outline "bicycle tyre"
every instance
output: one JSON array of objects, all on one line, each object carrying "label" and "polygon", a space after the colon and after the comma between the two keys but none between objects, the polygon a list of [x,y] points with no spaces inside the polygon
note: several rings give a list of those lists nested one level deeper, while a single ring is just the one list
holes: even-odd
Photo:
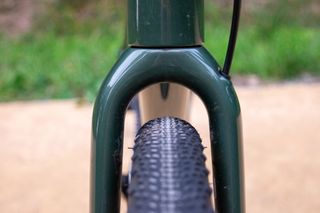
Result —
[{"label": "bicycle tyre", "polygon": [[200,137],[196,130],[187,122],[177,118],[169,117],[162,117],[148,122],[139,130],[135,139],[134,152],[132,159],[132,166],[129,183],[128,194],[128,213],[214,213],[211,198],[212,191],[209,185],[208,178],[209,173],[205,166],[206,159],[204,155]]}]

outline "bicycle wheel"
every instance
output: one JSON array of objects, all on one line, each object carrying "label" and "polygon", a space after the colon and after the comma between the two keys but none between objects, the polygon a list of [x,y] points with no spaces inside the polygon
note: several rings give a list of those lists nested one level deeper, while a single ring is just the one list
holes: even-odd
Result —
[{"label": "bicycle wheel", "polygon": [[132,168],[129,180],[128,199],[128,213],[135,213],[213,213],[211,198],[212,189],[209,187],[208,178],[208,171],[205,167],[205,162],[206,158],[203,154],[203,147],[198,133],[191,125],[184,121],[177,118],[169,117],[163,117],[148,122],[139,130],[135,139],[134,152],[132,159]]}]

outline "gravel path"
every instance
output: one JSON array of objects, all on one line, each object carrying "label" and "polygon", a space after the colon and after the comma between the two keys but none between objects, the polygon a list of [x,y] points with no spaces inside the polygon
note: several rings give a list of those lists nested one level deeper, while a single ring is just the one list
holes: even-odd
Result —
[{"label": "gravel path", "polygon": [[[92,105],[79,106],[70,101],[45,101],[4,103],[0,104],[0,212],[9,213],[61,213],[88,212],[89,189],[90,134]],[[237,89],[242,108],[242,113],[244,137],[247,213],[277,213],[282,212],[299,213],[303,212],[318,213],[320,208],[320,144],[320,84],[292,84],[249,87],[238,87]],[[206,114],[201,102],[195,97],[192,115],[192,122],[202,136],[204,143],[208,143],[208,132]],[[134,130],[133,114],[129,113],[126,120],[125,160],[127,163],[131,153],[126,147],[131,146],[128,141],[132,141]]]}]

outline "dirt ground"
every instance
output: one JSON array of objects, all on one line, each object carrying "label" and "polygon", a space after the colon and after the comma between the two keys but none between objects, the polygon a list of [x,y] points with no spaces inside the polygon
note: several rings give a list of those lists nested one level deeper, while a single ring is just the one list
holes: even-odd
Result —
[{"label": "dirt ground", "polygon": [[[90,136],[92,105],[79,106],[73,101],[68,101],[45,101],[2,103],[0,109],[0,212],[7,213],[59,213],[88,212],[89,198],[89,178]],[[320,83],[312,84],[295,84],[269,85],[249,87],[236,87],[242,107],[244,145],[246,194],[247,213],[299,213],[303,212],[318,213],[320,208]],[[194,99],[192,115],[192,122],[202,136],[204,143],[208,143],[208,133],[206,113],[199,99]],[[126,148],[131,145],[126,141],[131,141],[134,133],[134,119],[133,114],[129,113],[126,120],[126,127],[125,160],[130,159],[130,152]]]}]

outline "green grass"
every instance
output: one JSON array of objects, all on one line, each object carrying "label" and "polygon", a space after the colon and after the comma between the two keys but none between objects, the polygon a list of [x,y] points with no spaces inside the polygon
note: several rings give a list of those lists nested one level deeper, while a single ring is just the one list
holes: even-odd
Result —
[{"label": "green grass", "polygon": [[[40,33],[28,35],[21,38],[11,39],[3,36],[0,41],[0,101],[6,101],[13,100],[84,97],[90,100],[94,98],[103,79],[117,58],[122,41],[122,32],[114,30],[113,32],[101,32],[81,34],[69,33],[61,36],[54,33]],[[266,33],[259,27],[242,26],[239,35],[232,73],[245,74],[255,74],[261,77],[274,79],[295,77],[303,72],[309,72],[316,75],[320,74],[320,49],[319,28],[311,28],[295,26],[276,27]],[[226,48],[228,29],[218,26],[206,29],[206,41],[205,45],[217,59],[219,63],[223,63]]]},{"label": "green grass", "polygon": [[0,101],[5,101],[15,99],[35,99],[83,97],[92,99],[104,77],[116,59],[121,41],[121,36],[117,33],[110,35],[93,35],[89,36],[73,35],[58,37],[50,34],[38,36],[29,36],[17,40],[1,39],[0,44],[0,74]]},{"label": "green grass", "polygon": [[[258,27],[250,27],[246,26],[241,28],[240,29],[237,45],[232,68],[232,73],[243,74],[255,74],[263,78],[276,79],[292,78],[306,72],[316,75],[320,75],[320,40],[319,38],[320,28],[310,28],[298,26],[279,26],[264,34],[262,29]],[[225,51],[227,43],[227,29],[219,27],[214,29],[207,29],[206,46],[214,55],[220,64],[222,64],[225,56]]]}]

